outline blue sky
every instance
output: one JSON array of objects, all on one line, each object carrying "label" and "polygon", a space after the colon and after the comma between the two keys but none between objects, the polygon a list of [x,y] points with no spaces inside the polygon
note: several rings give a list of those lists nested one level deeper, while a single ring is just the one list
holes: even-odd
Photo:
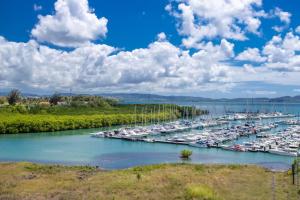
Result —
[{"label": "blue sky", "polygon": [[[137,48],[143,48],[155,40],[155,35],[161,32],[165,32],[173,44],[180,45],[181,36],[177,34],[176,25],[176,20],[165,11],[165,6],[170,2],[167,0],[155,0],[151,1],[137,0],[127,0],[123,1],[117,0],[89,0],[90,7],[94,8],[97,16],[104,16],[109,19],[108,27],[109,31],[106,38],[102,42],[109,45],[121,47],[130,50]],[[27,42],[30,38],[30,32],[34,25],[38,22],[37,15],[46,15],[54,12],[54,4],[56,0],[49,0],[45,1],[41,0],[28,0],[24,1],[20,0],[2,0],[0,3],[1,12],[0,13],[0,34],[10,41],[20,41]],[[257,37],[253,36],[247,41],[236,43],[236,51],[241,51],[247,47],[261,47],[277,33],[270,28],[280,22],[278,18],[273,20],[264,20],[262,27],[264,33],[262,37]],[[273,7],[279,7],[292,14],[290,27],[297,27],[300,23],[300,14],[299,10],[300,3],[295,0],[289,0],[287,4],[285,0],[264,0],[263,7],[267,10],[275,9]],[[34,4],[42,6],[41,11],[36,11],[32,8]]]},{"label": "blue sky", "polygon": [[[104,16],[109,20],[108,27],[109,31],[106,38],[98,42],[131,50],[137,48],[147,47],[149,43],[153,42],[157,34],[161,32],[165,32],[169,34],[172,42],[180,44],[180,38],[177,33],[175,25],[176,21],[165,11],[164,7],[168,4],[168,0],[157,0],[151,1],[131,0],[127,1],[113,0],[89,0],[90,7],[95,9],[95,14],[98,16]],[[1,30],[0,34],[9,40],[27,42],[30,38],[30,32],[33,27],[38,21],[37,16],[38,14],[45,15],[53,12],[55,0],[40,1],[36,0],[28,0],[24,1],[20,0],[2,0],[0,4],[1,11],[0,16],[0,22]],[[42,10],[38,11],[34,11],[33,6],[34,4],[42,6]]]},{"label": "blue sky", "polygon": [[204,96],[213,97],[250,97],[294,95],[300,94],[300,82],[298,78],[300,74],[300,29],[296,30],[300,24],[299,2],[295,0],[260,0],[227,0],[155,0],[151,1],[131,0],[49,0],[45,1],[31,0],[1,0],[0,5],[0,56],[0,89],[6,91],[12,88],[18,88],[25,92],[48,93],[56,91],[72,91],[80,93],[127,92],[155,93],[159,94]]}]

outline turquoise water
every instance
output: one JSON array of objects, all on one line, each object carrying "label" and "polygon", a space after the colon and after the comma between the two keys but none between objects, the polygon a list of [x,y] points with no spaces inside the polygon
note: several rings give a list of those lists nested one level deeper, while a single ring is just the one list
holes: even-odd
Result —
[{"label": "turquoise water", "polygon": [[0,137],[0,159],[3,161],[27,161],[47,163],[79,164],[90,165],[95,165],[109,169],[125,168],[137,165],[172,162],[180,162],[178,155],[182,149],[189,149],[193,150],[193,154],[191,162],[202,163],[240,163],[271,164],[280,166],[283,165],[284,167],[290,163],[292,159],[284,156],[277,156],[265,153],[254,153],[248,152],[244,153],[238,152],[226,151],[219,149],[196,148],[182,145],[151,143],[125,141],[121,140],[104,138],[91,138],[88,134],[89,130],[81,131],[64,132],[60,132],[59,135],[47,134],[8,135]]},{"label": "turquoise water", "polygon": [[[16,135],[0,135],[0,161],[28,161],[44,163],[53,163],[83,165],[96,165],[103,168],[110,169],[116,169],[149,164],[161,163],[180,162],[179,156],[181,149],[191,149],[193,154],[190,162],[197,163],[223,163],[256,164],[262,165],[271,168],[284,169],[290,166],[293,158],[265,153],[241,152],[226,151],[219,149],[197,148],[188,146],[168,144],[136,142],[105,138],[94,138],[90,137],[89,133],[99,131],[96,129],[91,129],[87,130],[80,130],[49,133],[22,134]],[[281,105],[282,112],[285,109],[291,113],[298,114],[299,110],[299,104],[294,104],[290,105]],[[197,105],[221,113],[225,105],[208,104],[203,105]],[[243,110],[245,106],[239,105],[232,105],[230,109],[238,109]],[[271,110],[274,105],[269,105]]]}]

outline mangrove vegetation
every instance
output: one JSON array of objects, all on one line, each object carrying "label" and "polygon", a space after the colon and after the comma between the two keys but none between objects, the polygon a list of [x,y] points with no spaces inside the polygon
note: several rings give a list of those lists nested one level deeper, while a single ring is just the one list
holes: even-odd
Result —
[{"label": "mangrove vegetation", "polygon": [[24,133],[35,132],[47,132],[67,130],[77,129],[106,127],[118,125],[157,123],[170,120],[174,120],[182,117],[187,118],[195,117],[202,114],[206,114],[208,112],[191,107],[181,106],[170,104],[122,104],[116,99],[97,96],[80,95],[76,96],[63,96],[56,93],[51,96],[39,97],[22,97],[21,92],[17,90],[12,90],[6,98],[1,97],[0,114],[0,134]]}]

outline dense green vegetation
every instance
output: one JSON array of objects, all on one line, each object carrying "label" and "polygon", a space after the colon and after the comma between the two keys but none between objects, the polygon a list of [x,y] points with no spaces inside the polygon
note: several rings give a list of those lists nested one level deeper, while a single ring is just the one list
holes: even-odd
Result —
[{"label": "dense green vegetation", "polygon": [[17,133],[38,132],[44,132],[66,130],[88,128],[106,127],[115,125],[132,124],[136,122],[148,122],[156,120],[165,120],[174,117],[170,114],[166,113],[160,113],[155,115],[147,114],[113,114],[77,115],[50,115],[45,114],[41,115],[26,115],[22,114],[6,115],[0,115],[0,133],[3,134]]},{"label": "dense green vegetation", "polygon": [[80,106],[76,107],[70,106],[36,106],[30,107],[22,105],[18,105],[16,106],[6,106],[0,108],[0,134],[22,133],[33,132],[43,132],[67,130],[76,129],[89,128],[106,127],[116,125],[143,123],[152,123],[170,120],[173,120],[185,114],[184,109],[180,107],[172,105],[119,105],[107,107],[100,107]]},{"label": "dense green vegetation", "polygon": [[105,98],[96,96],[61,96],[55,94],[50,97],[36,98],[25,98],[18,100],[16,105],[2,105],[0,108],[0,134],[22,133],[35,132],[45,132],[67,130],[76,129],[105,127],[117,125],[135,124],[140,123],[144,124],[149,123],[153,123],[176,119],[180,117],[191,117],[206,113],[203,111],[190,107],[182,107],[170,104],[166,105],[151,104],[147,105],[120,105],[116,99]]},{"label": "dense green vegetation", "polygon": [[74,166],[70,167],[54,165],[43,165],[28,163],[2,163],[0,166],[0,199],[89,199],[98,199],[133,200],[137,199],[168,200],[172,199],[201,200],[255,200],[284,199],[294,200],[299,199],[297,185],[292,185],[292,176],[286,172],[271,172],[260,167],[243,165],[203,165],[179,164],[167,164],[144,166],[122,170],[106,171],[91,167],[79,166]]}]

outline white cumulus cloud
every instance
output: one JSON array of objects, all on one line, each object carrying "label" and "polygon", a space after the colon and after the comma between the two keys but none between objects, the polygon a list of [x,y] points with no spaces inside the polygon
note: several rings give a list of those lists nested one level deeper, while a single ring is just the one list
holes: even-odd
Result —
[{"label": "white cumulus cloud", "polygon": [[300,57],[299,53],[300,49],[300,37],[296,35],[291,32],[289,32],[283,38],[280,36],[274,36],[263,48],[263,54],[267,57],[267,61],[264,65],[274,70],[285,71],[300,71]]},{"label": "white cumulus cloud", "polygon": [[152,43],[146,48],[137,49],[130,51],[120,51],[115,48],[105,45],[100,45],[92,44],[79,47],[71,51],[58,50],[39,44],[33,40],[26,43],[22,43],[6,41],[4,38],[0,38],[0,72],[0,88],[14,87],[23,88],[31,88],[42,89],[50,91],[59,90],[68,90],[68,88],[73,88],[79,91],[127,90],[143,92],[147,88],[154,92],[166,91],[170,92],[186,90],[189,91],[212,90],[223,90],[231,84],[229,76],[229,67],[221,62],[232,55],[232,45],[224,39],[219,45],[207,44],[198,52],[191,54],[173,45],[166,40],[159,40]]},{"label": "white cumulus cloud", "polygon": [[284,23],[289,24],[290,22],[291,14],[288,12],[284,11],[281,9],[277,7],[276,7],[274,11],[274,15],[278,17],[279,17],[280,20]]},{"label": "white cumulus cloud", "polygon": [[261,23],[260,18],[266,16],[265,12],[260,9],[262,2],[261,0],[177,0],[178,5],[172,8],[170,3],[165,9],[177,18],[179,22],[179,33],[187,38],[183,38],[183,44],[187,47],[195,47],[202,39],[211,39],[216,37],[239,40],[243,40],[247,39],[246,33],[259,34],[259,30]]},{"label": "white cumulus cloud", "polygon": [[65,47],[76,47],[84,45],[92,41],[106,36],[107,30],[107,23],[108,21],[105,17],[99,18],[95,15],[89,7],[87,0],[57,0],[55,3],[55,12],[53,15],[39,16],[38,15],[39,21],[31,32],[32,36],[41,42],[45,42],[53,44],[58,46]]},{"label": "white cumulus cloud", "polygon": [[291,13],[284,11],[281,9],[277,7],[273,10],[272,9],[271,16],[276,17],[280,18],[278,19],[284,24],[280,26],[278,25],[272,27],[275,31],[280,32],[281,32],[289,26],[291,19],[290,20],[291,16]]},{"label": "white cumulus cloud", "polygon": [[157,35],[157,39],[160,41],[162,41],[166,40],[167,37],[165,33],[163,32],[162,32]]},{"label": "white cumulus cloud", "polygon": [[[145,48],[139,48],[128,51],[102,44],[92,42],[106,36],[107,30],[107,18],[98,18],[89,7],[87,0],[57,0],[55,4],[55,11],[52,15],[40,16],[38,22],[31,32],[32,38],[29,42],[18,42],[8,41],[0,35],[0,89],[10,88],[31,89],[46,91],[68,91],[71,87],[73,91],[84,92],[101,92],[105,91],[140,92],[150,91],[155,93],[184,94],[196,94],[200,91],[216,91],[226,92],[239,84],[250,84],[254,82],[261,82],[270,84],[291,85],[299,88],[300,64],[300,27],[285,34],[276,35],[262,47],[247,48],[235,57],[235,40],[246,40],[249,33],[260,35],[261,18],[267,15],[262,9],[262,0],[173,0],[164,8],[178,19],[178,32],[183,36],[182,43],[186,48],[177,47],[171,43],[164,32],[158,34],[155,41],[151,43]],[[290,14],[278,8],[273,11],[273,15],[277,17],[285,24],[290,24]],[[256,90],[245,90],[254,95],[276,95],[274,91],[262,89]],[[234,59],[253,63],[247,63],[242,66],[235,66]],[[74,47],[68,50],[50,47],[48,44],[64,47]]]},{"label": "white cumulus cloud", "polygon": [[239,54],[236,58],[236,60],[244,61],[257,62],[259,63],[262,62],[266,61],[266,58],[261,56],[260,52],[258,48],[249,48]]}]

